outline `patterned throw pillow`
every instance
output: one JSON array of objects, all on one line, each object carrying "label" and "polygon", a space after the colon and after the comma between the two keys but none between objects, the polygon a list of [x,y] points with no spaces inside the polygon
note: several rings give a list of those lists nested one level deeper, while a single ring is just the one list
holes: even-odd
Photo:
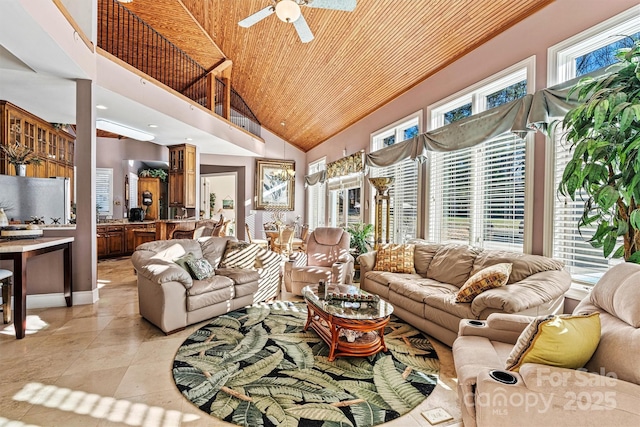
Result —
[{"label": "patterned throw pillow", "polygon": [[225,251],[222,259],[220,263],[220,268],[253,268],[256,261],[257,254],[260,249],[259,245],[241,241],[232,241],[227,241]]},{"label": "patterned throw pillow", "polygon": [[377,249],[376,262],[373,271],[384,271],[394,273],[415,273],[414,262],[414,253],[415,245],[411,244],[386,244],[381,246]]},{"label": "patterned throw pillow", "polygon": [[582,367],[590,360],[598,346],[601,334],[601,325],[598,311],[590,314],[546,316],[534,319],[520,335],[506,362],[506,369],[518,372],[523,363],[536,363],[571,369],[577,369]]},{"label": "patterned throw pillow", "polygon": [[478,295],[484,291],[502,286],[507,283],[512,267],[512,263],[500,263],[484,268],[469,278],[460,289],[456,296],[456,302],[466,303],[470,302]]},{"label": "patterned throw pillow", "polygon": [[214,274],[214,270],[212,265],[205,258],[197,259],[193,258],[186,261],[186,265],[187,264],[193,277],[199,280],[206,279]]},{"label": "patterned throw pillow", "polygon": [[189,252],[178,258],[173,260],[174,264],[175,263],[188,272],[193,277],[192,273],[189,268],[187,264],[187,261],[191,259],[192,260],[196,260],[195,254],[193,252]]}]

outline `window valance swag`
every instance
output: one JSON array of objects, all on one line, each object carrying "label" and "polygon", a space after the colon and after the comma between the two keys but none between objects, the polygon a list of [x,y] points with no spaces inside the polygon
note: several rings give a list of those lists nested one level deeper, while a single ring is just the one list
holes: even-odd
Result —
[{"label": "window valance swag", "polygon": [[606,78],[608,74],[615,71],[615,66],[609,68],[607,73],[599,70],[552,87],[543,89],[503,105],[421,134],[407,140],[365,155],[365,167],[386,167],[408,159],[423,161],[428,151],[445,152],[468,148],[488,141],[500,135],[510,132],[523,136],[529,132],[546,131],[553,122],[562,120],[568,111],[578,105],[576,91],[568,98],[569,89],[585,77]]},{"label": "window valance swag", "polygon": [[586,77],[605,78],[617,69],[614,65],[606,70],[599,70],[552,87],[543,89],[503,105],[469,117],[428,132],[420,134],[407,141],[368,154],[365,159],[366,167],[385,167],[402,161],[408,158],[422,162],[427,151],[437,151],[444,152],[458,150],[475,146],[505,133],[511,132],[521,136],[537,130],[545,132],[553,122],[563,120],[568,111],[578,105],[577,91],[568,96],[570,88]]},{"label": "window valance swag", "polygon": [[328,179],[340,177],[356,173],[360,173],[363,172],[363,150],[358,152],[335,161],[327,164],[327,171],[326,178]]},{"label": "window valance swag", "polygon": [[310,175],[305,176],[305,184],[308,186],[312,186],[318,184],[323,184],[326,180],[326,170],[322,170],[320,171]]}]

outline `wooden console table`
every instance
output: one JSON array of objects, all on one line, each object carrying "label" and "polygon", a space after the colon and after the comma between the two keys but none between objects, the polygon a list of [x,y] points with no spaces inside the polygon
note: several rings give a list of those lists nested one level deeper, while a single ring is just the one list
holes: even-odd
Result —
[{"label": "wooden console table", "polygon": [[24,339],[26,328],[26,307],[27,285],[27,260],[31,257],[59,250],[64,250],[64,295],[67,307],[71,307],[73,303],[72,298],[72,244],[74,237],[45,237],[36,239],[10,240],[0,240],[0,260],[13,260],[14,278],[14,323],[17,339]]}]

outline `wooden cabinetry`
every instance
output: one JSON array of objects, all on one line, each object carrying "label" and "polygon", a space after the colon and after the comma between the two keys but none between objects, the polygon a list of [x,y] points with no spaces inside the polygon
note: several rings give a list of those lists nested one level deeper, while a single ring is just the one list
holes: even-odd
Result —
[{"label": "wooden cabinetry", "polygon": [[196,208],[196,147],[186,144],[169,146],[169,207],[175,207]]},{"label": "wooden cabinetry", "polygon": [[[124,225],[126,241],[125,242],[125,254],[132,254],[138,245],[147,241],[155,240],[155,223],[138,223],[136,224],[132,223]],[[147,230],[147,232],[143,234],[142,230]],[[137,233],[138,238],[136,240],[136,231]]]},{"label": "wooden cabinetry", "polygon": [[[154,220],[159,219],[159,202],[161,197],[160,178],[144,177],[140,177],[138,180],[138,206],[146,209],[144,220]],[[143,205],[142,195],[144,191],[149,191],[151,194],[153,203],[148,206]]]},{"label": "wooden cabinetry", "polygon": [[136,231],[147,230],[149,235],[155,236],[155,222],[147,222],[143,223],[111,224],[97,225],[97,252],[98,258],[103,258],[126,255],[132,254],[137,246],[141,242],[136,243]]},{"label": "wooden cabinetry", "polygon": [[[0,144],[7,146],[18,144],[26,146],[33,150],[40,160],[40,164],[30,163],[27,167],[27,176],[43,178],[54,177],[63,177],[70,178],[71,184],[71,200],[73,204],[74,190],[74,158],[75,140],[74,136],[63,130],[53,126],[53,125],[6,101],[0,101]],[[4,153],[0,150],[0,174],[15,175],[15,168],[9,162]]]},{"label": "wooden cabinetry", "polygon": [[125,233],[124,235],[124,225],[97,225],[97,248],[98,258],[108,257],[122,255],[124,252]]}]

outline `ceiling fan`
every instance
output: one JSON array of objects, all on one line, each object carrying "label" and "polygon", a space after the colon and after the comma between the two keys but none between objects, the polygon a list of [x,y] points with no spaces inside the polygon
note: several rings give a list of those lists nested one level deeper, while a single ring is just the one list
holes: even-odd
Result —
[{"label": "ceiling fan", "polygon": [[307,43],[315,38],[301,12],[300,6],[305,6],[315,8],[329,9],[345,11],[353,11],[356,6],[356,0],[271,0],[273,4],[247,17],[239,22],[240,27],[248,28],[253,25],[274,13],[284,22],[293,24],[302,42]]}]

